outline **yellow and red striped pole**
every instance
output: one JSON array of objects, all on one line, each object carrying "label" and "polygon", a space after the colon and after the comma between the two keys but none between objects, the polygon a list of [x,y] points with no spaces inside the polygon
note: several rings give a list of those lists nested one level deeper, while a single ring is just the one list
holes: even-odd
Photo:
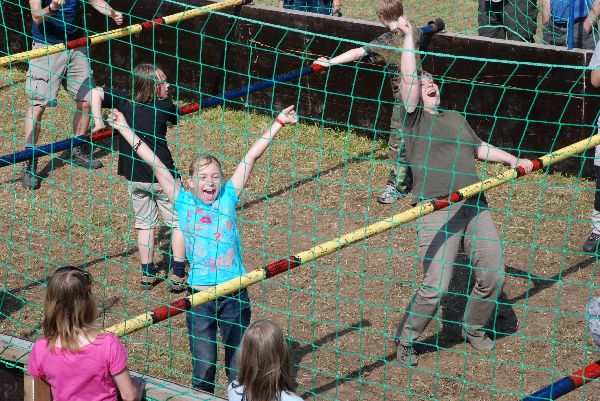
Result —
[{"label": "yellow and red striped pole", "polygon": [[213,11],[219,11],[228,8],[242,5],[248,2],[248,0],[227,0],[199,8],[193,9],[148,21],[109,31],[90,36],[77,39],[64,43],[52,45],[42,48],[27,51],[8,56],[0,57],[0,67],[4,67],[14,63],[29,61],[29,60],[54,54],[67,50],[89,45],[90,46],[105,42],[109,40],[136,34],[144,30],[149,30],[153,29],[158,25],[169,25],[203,15]]},{"label": "yellow and red striped pole", "polygon": [[[176,301],[170,304],[129,319],[119,324],[110,327],[104,330],[121,336],[129,334],[211,301],[219,297],[227,295],[316,259],[330,254],[346,246],[390,229],[401,224],[405,224],[425,215],[444,208],[450,204],[474,197],[480,193],[507,183],[526,174],[521,168],[507,170],[495,177],[490,178],[463,188],[446,197],[433,200],[409,209],[384,220],[318,245],[306,251],[298,253],[288,258],[274,262],[262,268],[256,269],[244,275]],[[600,144],[600,133],[589,138],[560,149],[535,160],[533,171],[542,169],[574,155],[579,154]]]}]

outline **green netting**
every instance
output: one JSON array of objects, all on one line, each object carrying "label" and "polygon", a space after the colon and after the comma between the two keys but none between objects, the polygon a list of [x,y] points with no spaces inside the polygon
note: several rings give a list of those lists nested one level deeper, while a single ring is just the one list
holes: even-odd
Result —
[{"label": "green netting", "polygon": [[[408,303],[423,281],[423,258],[419,256],[419,221],[402,224],[250,287],[253,319],[268,318],[282,326],[291,345],[297,392],[307,399],[416,400],[512,400],[521,398],[599,359],[587,329],[584,308],[598,286],[597,256],[581,252],[581,245],[589,235],[595,188],[584,167],[585,155],[574,154],[565,173],[540,171],[490,191],[487,199],[504,254],[506,283],[488,328],[498,341],[494,352],[474,351],[460,335],[463,311],[474,283],[471,255],[459,254],[450,286],[436,316],[414,344],[421,356],[417,368],[398,365],[393,337]],[[295,105],[301,119],[297,125],[285,128],[257,164],[237,208],[245,267],[251,271],[377,222],[412,206],[413,197],[401,197],[390,206],[377,203],[390,171],[387,140],[393,102],[389,82],[394,73],[365,59],[298,78],[185,115],[168,132],[169,147],[185,183],[189,163],[202,151],[220,158],[226,178],[231,175],[249,147],[286,105]],[[55,268],[68,264],[84,268],[93,274],[99,307],[98,324],[105,328],[168,304],[186,295],[170,293],[166,281],[147,291],[139,290],[140,272],[136,231],[127,181],[117,174],[116,136],[92,145],[104,168],[90,170],[73,166],[69,150],[39,158],[40,189],[32,192],[21,187],[21,164],[4,167],[0,185],[0,260],[3,270],[0,304],[0,333],[33,341],[39,338],[46,279]],[[133,83],[132,67],[143,61],[162,64],[171,87],[171,97],[180,107],[303,68],[319,56],[330,57],[376,38],[377,26],[361,40],[346,40],[342,31],[334,37],[227,13],[212,12],[207,16],[116,39],[90,49],[90,62],[98,85],[129,90]],[[432,70],[446,100],[441,108],[463,112],[481,139],[514,154],[535,158],[594,134],[598,97],[586,88],[586,65],[557,65],[538,55],[548,49],[532,46],[530,61],[506,61],[501,53],[493,57],[455,55],[452,48],[419,52],[425,71]],[[191,379],[191,362],[185,318],[181,315],[122,337],[129,351],[131,370],[188,386]],[[25,95],[26,63],[0,69],[0,154],[23,151],[23,122],[28,101]],[[405,2],[405,12],[418,27],[441,14],[450,32],[476,33],[477,1],[425,3]],[[2,21],[0,57],[30,47],[28,4],[4,0],[0,14]],[[76,105],[61,88],[56,107],[46,109],[38,144],[49,144],[69,138]],[[183,2],[157,1],[151,14],[144,2],[114,2],[113,6],[123,12],[128,22],[135,23],[182,11]],[[171,256],[170,230],[163,224],[156,229],[155,264],[168,267]],[[84,2],[88,16],[81,25],[89,35],[115,28]],[[371,4],[346,1],[344,16],[376,20]],[[564,399],[595,400],[599,383],[589,383]],[[475,165],[482,179],[498,175],[505,167],[485,161]],[[221,340],[217,373],[217,394],[224,397],[226,384]]]}]

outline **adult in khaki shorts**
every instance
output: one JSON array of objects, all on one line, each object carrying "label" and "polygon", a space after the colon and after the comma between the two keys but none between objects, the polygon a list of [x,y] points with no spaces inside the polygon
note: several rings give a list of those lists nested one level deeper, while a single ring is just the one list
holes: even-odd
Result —
[{"label": "adult in khaki shorts", "polygon": [[[42,116],[46,108],[55,106],[59,89],[62,84],[76,102],[77,110],[74,114],[72,123],[73,135],[82,135],[87,132],[90,120],[90,90],[95,86],[91,72],[86,47],[81,47],[48,56],[37,58],[30,61],[25,90],[30,100],[30,104],[26,111],[25,128],[25,148],[31,148],[35,145],[40,132]],[[80,0],[29,0],[33,22],[32,27],[33,49],[42,48],[46,46],[70,41],[81,37],[81,32],[77,25],[77,18]],[[40,185],[39,178],[36,174],[37,159],[33,158],[26,162],[22,174],[22,184],[28,189],[37,189]],[[89,168],[100,168],[103,164],[97,160],[91,160],[88,147],[85,152],[81,147],[72,148],[72,163]],[[114,10],[103,0],[89,0],[90,4],[100,13],[109,16],[119,25],[123,22],[122,14]]]}]

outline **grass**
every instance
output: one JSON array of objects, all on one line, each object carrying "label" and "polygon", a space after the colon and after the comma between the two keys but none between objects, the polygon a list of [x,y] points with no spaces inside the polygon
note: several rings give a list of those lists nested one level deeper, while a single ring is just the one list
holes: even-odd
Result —
[{"label": "grass", "polygon": [[[391,339],[401,314],[422,279],[421,261],[416,256],[416,223],[405,224],[250,288],[254,318],[265,317],[279,322],[292,342],[295,375],[301,393],[311,399],[379,399],[511,400],[535,390],[597,358],[585,330],[583,307],[598,285],[597,258],[580,253],[580,247],[589,230],[589,216],[593,202],[594,182],[574,176],[536,173],[491,191],[487,196],[503,243],[508,275],[503,297],[493,327],[499,334],[498,347],[492,355],[472,351],[455,335],[466,299],[465,283],[470,280],[469,260],[462,256],[446,302],[422,338],[420,368],[411,371],[396,364]],[[31,193],[19,185],[19,166],[4,167],[0,185],[0,264],[4,266],[0,307],[0,332],[31,339],[39,336],[45,277],[56,267],[67,264],[85,267],[95,276],[94,293],[100,304],[98,323],[106,327],[179,298],[169,293],[164,282],[150,292],[140,291],[135,231],[126,183],[116,173],[117,157],[109,140],[97,146],[105,168],[93,172],[70,165],[68,151],[44,159],[40,166],[44,179],[41,189]],[[253,269],[386,218],[410,206],[411,200],[403,199],[390,208],[374,201],[388,174],[386,142],[303,122],[285,129],[257,166],[240,203],[239,217],[246,268]],[[225,175],[230,174],[256,136],[272,123],[270,116],[215,107],[184,118],[180,125],[169,130],[172,151],[181,172],[199,151],[210,152],[222,158]],[[130,352],[131,368],[188,385],[191,372],[186,328],[181,316],[123,338]],[[2,69],[0,73],[0,155],[22,150],[24,72]],[[68,138],[72,104],[61,90],[60,106],[45,113],[41,144]],[[407,13],[423,16],[453,14],[449,19],[473,27],[475,2],[465,3],[465,12],[447,2],[423,3],[406,1]],[[345,1],[345,16],[375,19],[365,2]],[[499,174],[503,166],[477,164],[485,177]],[[594,393],[585,388],[564,399],[594,400]],[[168,252],[168,231],[159,230],[158,251]],[[220,386],[227,384],[222,369],[218,369]]]},{"label": "grass", "polygon": [[[460,0],[456,1],[438,0],[427,2],[416,0],[403,1],[405,15],[418,25],[425,25],[429,21],[441,16],[446,23],[447,29],[452,32],[468,33],[475,34],[477,26],[477,12],[478,4],[477,0]],[[343,0],[342,4],[343,16],[347,18],[360,19],[371,21],[378,21],[374,6],[376,1],[347,0]],[[278,2],[275,0],[255,0],[254,4],[276,6]],[[343,32],[339,35],[343,38]]]}]

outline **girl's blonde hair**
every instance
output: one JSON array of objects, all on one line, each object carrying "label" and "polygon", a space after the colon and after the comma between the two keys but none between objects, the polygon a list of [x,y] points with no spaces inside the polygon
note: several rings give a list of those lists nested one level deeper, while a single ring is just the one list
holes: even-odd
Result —
[{"label": "girl's blonde hair", "polygon": [[280,400],[281,391],[293,391],[294,387],[291,380],[290,367],[290,357],[286,341],[281,330],[277,324],[268,320],[257,320],[250,325],[244,335],[241,346],[240,369],[239,383],[244,386],[244,401]]},{"label": "girl's blonde hair", "polygon": [[132,91],[134,100],[139,103],[148,103],[155,99],[158,81],[157,74],[159,70],[164,72],[160,66],[148,63],[141,63],[136,66],[133,71],[134,81]]},{"label": "girl's blonde hair", "polygon": [[97,311],[96,303],[91,293],[92,279],[88,272],[76,267],[66,266],[58,269],[54,272],[48,281],[44,307],[43,329],[45,337],[48,341],[48,347],[50,351],[54,350],[58,339],[60,339],[60,348],[78,353],[80,348],[78,339],[80,335],[86,336],[96,329],[94,325]]},{"label": "girl's blonde hair", "polygon": [[194,159],[190,164],[189,169],[189,174],[191,177],[195,177],[200,169],[214,163],[219,167],[219,170],[221,170],[221,164],[219,160],[215,157],[211,155],[207,154],[201,154]]}]

